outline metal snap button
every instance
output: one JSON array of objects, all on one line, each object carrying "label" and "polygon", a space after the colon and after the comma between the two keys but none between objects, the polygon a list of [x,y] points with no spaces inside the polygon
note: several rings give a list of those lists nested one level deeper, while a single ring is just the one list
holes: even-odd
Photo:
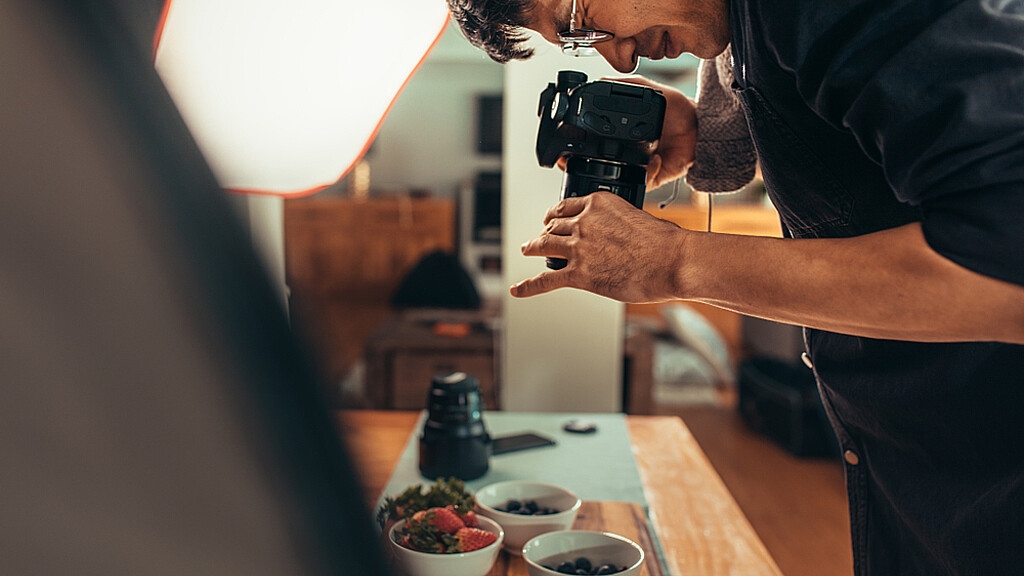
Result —
[{"label": "metal snap button", "polygon": [[813,369],[813,364],[808,353],[807,352],[803,352],[802,354],[801,352],[801,359],[802,361],[808,368]]},{"label": "metal snap button", "polygon": [[851,450],[846,450],[844,453],[844,459],[849,465],[855,466],[859,464],[859,458],[857,454]]}]

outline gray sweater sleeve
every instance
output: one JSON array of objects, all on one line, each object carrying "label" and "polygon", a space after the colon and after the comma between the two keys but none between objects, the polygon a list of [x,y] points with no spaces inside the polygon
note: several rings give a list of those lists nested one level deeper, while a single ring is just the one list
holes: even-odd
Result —
[{"label": "gray sweater sleeve", "polygon": [[756,166],[756,155],[744,115],[738,99],[731,90],[733,76],[730,58],[731,50],[727,49],[715,59],[700,61],[697,106],[698,140],[696,146],[694,163],[687,172],[686,181],[694,190],[708,193],[729,192],[738,190],[753,180]]}]

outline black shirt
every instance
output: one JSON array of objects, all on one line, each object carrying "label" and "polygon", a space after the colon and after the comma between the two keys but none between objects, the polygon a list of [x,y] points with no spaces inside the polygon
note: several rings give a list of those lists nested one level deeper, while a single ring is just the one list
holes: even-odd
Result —
[{"label": "black shirt", "polygon": [[[888,1],[732,0],[730,22],[735,86],[752,132],[768,195],[779,210],[786,235],[799,238],[850,237],[920,221],[929,246],[952,261],[987,276],[1024,285],[1024,0]],[[855,570],[858,575],[929,574],[1017,574],[1024,569],[1024,346],[989,342],[933,344],[880,340],[807,329],[805,338],[822,394],[845,456]]]}]

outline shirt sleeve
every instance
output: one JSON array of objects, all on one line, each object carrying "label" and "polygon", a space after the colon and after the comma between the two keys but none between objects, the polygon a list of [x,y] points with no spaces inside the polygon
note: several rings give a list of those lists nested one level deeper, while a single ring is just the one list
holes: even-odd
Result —
[{"label": "shirt sleeve", "polygon": [[942,255],[967,268],[994,278],[1024,285],[1024,0],[968,0],[946,7],[936,15],[923,8],[928,2],[896,3],[907,12],[870,20],[859,13],[860,33],[847,36],[841,48],[806,52],[800,82],[801,94],[814,109],[837,128],[851,131],[866,154],[880,165],[899,200],[922,207],[924,234],[929,245]]}]

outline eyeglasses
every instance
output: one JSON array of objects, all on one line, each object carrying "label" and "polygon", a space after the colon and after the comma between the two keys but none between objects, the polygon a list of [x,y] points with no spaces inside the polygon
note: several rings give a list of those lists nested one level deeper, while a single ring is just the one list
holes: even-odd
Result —
[{"label": "eyeglasses", "polygon": [[569,29],[558,34],[558,40],[562,43],[561,48],[563,53],[577,57],[598,55],[597,49],[592,45],[613,39],[615,35],[606,31],[591,29],[576,29],[576,18],[577,0],[572,0],[572,4]]}]

